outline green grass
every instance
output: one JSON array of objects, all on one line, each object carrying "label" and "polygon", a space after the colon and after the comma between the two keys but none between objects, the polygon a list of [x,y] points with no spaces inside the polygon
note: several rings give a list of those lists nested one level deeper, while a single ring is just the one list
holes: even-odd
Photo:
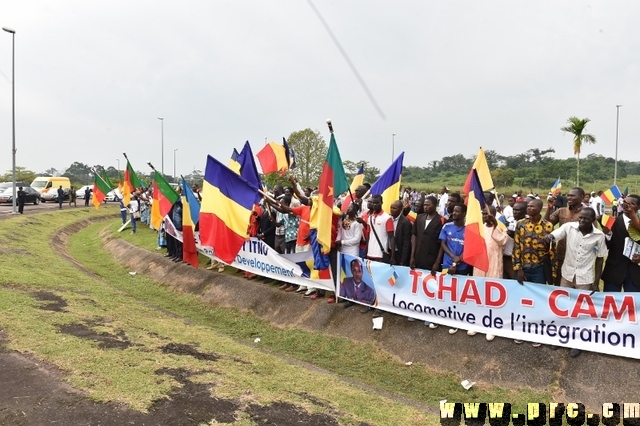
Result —
[{"label": "green grass", "polygon": [[[234,309],[203,305],[192,295],[178,295],[162,286],[154,285],[131,286],[126,280],[127,285],[120,287],[136,296],[190,319],[196,323],[206,325],[232,337],[249,341],[261,336],[262,345],[276,352],[285,353],[296,358],[377,387],[435,407],[444,396],[450,400],[499,401],[511,401],[517,406],[524,407],[526,402],[549,399],[550,395],[544,395],[525,389],[515,392],[494,386],[487,389],[474,388],[469,392],[462,389],[459,384],[461,378],[452,374],[437,373],[417,364],[410,369],[372,343],[367,344],[357,343],[350,340],[296,329],[282,329],[274,327],[250,313],[244,313]],[[99,238],[93,238],[95,246],[88,250],[83,263],[90,265],[93,270],[108,277],[116,267],[105,251],[103,256],[90,256],[96,250],[101,250]],[[79,233],[76,239],[85,240],[98,232],[101,225],[97,224]],[[147,238],[142,232],[135,236],[123,234],[122,238],[144,245],[140,238]],[[94,263],[98,258],[107,263],[99,267]],[[71,251],[80,255],[73,247],[75,238],[72,238]]]},{"label": "green grass", "polygon": [[[61,257],[50,241],[58,229],[85,219],[117,213],[117,208],[102,208],[98,211],[80,209],[0,220],[0,241],[6,266],[0,279],[0,326],[8,337],[10,349],[30,353],[67,371],[67,380],[97,400],[121,402],[139,410],[146,410],[154,399],[165,397],[177,384],[172,377],[153,373],[160,368],[180,368],[199,373],[190,380],[214,384],[214,396],[266,404],[276,400],[286,400],[303,406],[312,412],[327,410],[300,396],[303,392],[328,403],[334,409],[341,424],[440,424],[437,417],[414,407],[362,389],[336,377],[345,377],[437,409],[439,400],[460,401],[509,401],[522,413],[528,401],[550,401],[550,392],[536,392],[529,389],[508,389],[492,386],[477,386],[468,391],[462,390],[458,375],[434,372],[424,365],[406,366],[373,343],[360,343],[315,332],[277,328],[252,314],[235,309],[206,305],[193,295],[179,294],[141,274],[131,276],[126,268],[114,261],[103,247],[103,238],[122,238],[149,250],[156,248],[156,233],[141,226],[137,234],[116,233],[120,221],[116,218],[89,226],[69,238],[68,249],[73,258],[96,275],[89,275]],[[95,342],[60,333],[59,325],[75,323],[89,324],[94,331],[125,335],[133,345],[125,350],[101,350]],[[159,349],[169,342],[194,345],[202,352],[214,352],[222,357],[215,363],[164,353]],[[38,309],[44,303],[34,299],[33,291],[50,291],[64,299],[68,305],[63,313]],[[312,370],[291,360],[304,361],[332,372],[337,376]],[[261,337],[260,348],[269,349],[267,354],[253,346],[254,337]],[[251,424],[246,418],[236,424]],[[24,268],[36,264],[38,269]]]}]

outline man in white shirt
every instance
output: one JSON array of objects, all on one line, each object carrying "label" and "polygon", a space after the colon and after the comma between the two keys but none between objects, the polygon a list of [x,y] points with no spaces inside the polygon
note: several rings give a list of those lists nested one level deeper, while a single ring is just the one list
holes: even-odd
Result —
[{"label": "man in white shirt", "polygon": [[382,210],[382,204],[383,200],[381,195],[373,195],[370,200],[371,208],[371,212],[367,218],[367,224],[370,230],[367,245],[367,258],[381,262],[387,262],[394,266],[395,262],[393,254],[395,251],[394,228],[392,216]]},{"label": "man in white shirt", "polygon": [[513,207],[516,202],[516,198],[512,196],[508,198],[508,202],[507,206],[503,207],[502,210],[502,215],[505,219],[506,225],[514,221],[513,208]]},{"label": "man in white shirt", "polygon": [[440,195],[438,203],[438,213],[443,216],[447,217],[448,216],[447,209],[447,205],[449,197],[448,193],[449,189],[446,187],[442,187],[440,191]]},{"label": "man in white shirt", "polygon": [[595,192],[591,192],[591,195],[589,203],[590,207],[593,209],[596,214],[597,218],[601,217],[604,210],[604,205],[603,201],[600,197],[603,191],[599,191],[597,196]]},{"label": "man in white shirt", "polygon": [[607,254],[607,250],[604,233],[593,225],[596,220],[596,212],[590,208],[583,208],[580,213],[577,222],[568,222],[552,232],[548,237],[551,240],[567,239],[565,259],[561,271],[561,287],[567,287],[590,291],[598,289],[603,267],[604,258]]},{"label": "man in white shirt", "polygon": [[[550,241],[567,238],[565,259],[561,271],[561,287],[568,287],[588,291],[597,290],[603,270],[603,261],[608,252],[605,240],[605,234],[594,226],[596,219],[596,213],[591,207],[584,207],[578,217],[578,222],[567,222],[547,236]],[[577,357],[582,351],[573,347],[570,351],[570,357]]]}]

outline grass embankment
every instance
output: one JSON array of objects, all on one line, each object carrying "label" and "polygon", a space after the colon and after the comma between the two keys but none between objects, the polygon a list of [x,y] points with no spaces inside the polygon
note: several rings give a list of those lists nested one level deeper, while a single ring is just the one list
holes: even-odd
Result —
[{"label": "grass embankment", "polygon": [[[108,214],[116,210],[102,209],[98,212],[83,209],[12,218],[0,222],[0,239],[3,243],[4,273],[0,278],[0,327],[5,331],[10,349],[27,352],[58,366],[68,373],[67,380],[73,385],[86,391],[96,400],[121,402],[140,410],[148,409],[154,400],[165,397],[179,384],[172,376],[156,373],[162,369],[182,369],[192,373],[190,381],[211,384],[213,396],[260,404],[281,400],[295,403],[313,412],[329,413],[343,424],[439,424],[439,418],[396,398],[388,398],[332,375],[292,362],[291,358],[308,362],[346,378],[354,379],[373,387],[437,409],[439,400],[460,401],[510,401],[515,409],[524,412],[525,402],[550,400],[550,396],[525,389],[513,390],[480,386],[464,392],[456,375],[435,373],[423,365],[406,366],[376,346],[294,329],[277,329],[254,315],[233,309],[205,305],[193,296],[176,293],[144,276],[134,275],[112,260],[102,247],[101,230],[116,234],[118,219],[92,225],[70,238],[69,251],[74,258],[98,276],[88,275],[62,258],[49,242],[56,230],[91,216]],[[60,325],[81,324],[99,333],[115,336],[130,343],[125,349],[101,349],[97,342],[60,333]],[[215,353],[220,359],[210,361],[166,353],[163,349],[169,343],[195,346],[200,353]],[[36,291],[52,292],[68,304],[61,312],[41,310],[42,302],[33,297]],[[149,249],[155,248],[155,233],[141,226],[136,235],[117,235]],[[251,346],[255,337],[261,337],[260,346],[273,352],[267,353]],[[252,424],[241,413],[237,424]]]}]

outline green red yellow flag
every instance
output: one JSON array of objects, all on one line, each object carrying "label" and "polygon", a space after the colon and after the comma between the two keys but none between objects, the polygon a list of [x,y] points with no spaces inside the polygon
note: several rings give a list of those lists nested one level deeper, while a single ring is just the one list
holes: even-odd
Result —
[{"label": "green red yellow flag", "polygon": [[94,183],[93,190],[92,203],[96,209],[99,209],[100,204],[103,202],[108,192],[109,192],[113,189],[108,179],[96,172],[94,175]]},{"label": "green red yellow flag", "polygon": [[154,229],[159,230],[163,219],[169,212],[174,203],[180,198],[178,194],[158,171],[154,171],[153,188],[153,199],[151,211],[151,223]]},{"label": "green red yellow flag", "polygon": [[123,201],[126,206],[130,203],[131,194],[135,191],[136,188],[143,186],[142,181],[138,177],[130,163],[127,157],[127,162],[124,175],[123,190],[122,189]]},{"label": "green red yellow flag", "polygon": [[323,253],[329,253],[331,246],[331,233],[333,214],[334,200],[336,196],[348,190],[349,186],[335,138],[332,133],[326,159],[324,163],[319,185],[317,212],[317,240],[321,244]]}]

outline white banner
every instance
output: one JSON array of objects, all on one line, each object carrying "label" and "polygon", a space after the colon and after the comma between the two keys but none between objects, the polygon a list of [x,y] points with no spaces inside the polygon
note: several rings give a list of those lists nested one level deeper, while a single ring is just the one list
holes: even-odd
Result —
[{"label": "white banner", "polygon": [[516,280],[493,279],[440,274],[433,276],[428,271],[384,264],[347,255],[341,255],[338,262],[339,266],[338,294],[357,303],[375,306],[382,310],[451,327],[515,339],[640,359],[637,340],[638,322],[636,310],[640,297],[634,293],[593,293],[566,288],[529,283],[519,284]]},{"label": "white banner", "polygon": [[[334,281],[329,269],[318,271],[313,269],[313,252],[306,252],[281,255],[262,241],[256,238],[251,238],[244,243],[234,261],[230,266],[262,276],[289,283],[299,285],[333,291],[334,287]],[[198,231],[195,235],[197,251],[210,258],[220,261],[214,254],[213,247],[201,246]],[[183,241],[183,236],[181,231],[176,230],[170,219],[165,217],[165,231],[180,241]]]}]

